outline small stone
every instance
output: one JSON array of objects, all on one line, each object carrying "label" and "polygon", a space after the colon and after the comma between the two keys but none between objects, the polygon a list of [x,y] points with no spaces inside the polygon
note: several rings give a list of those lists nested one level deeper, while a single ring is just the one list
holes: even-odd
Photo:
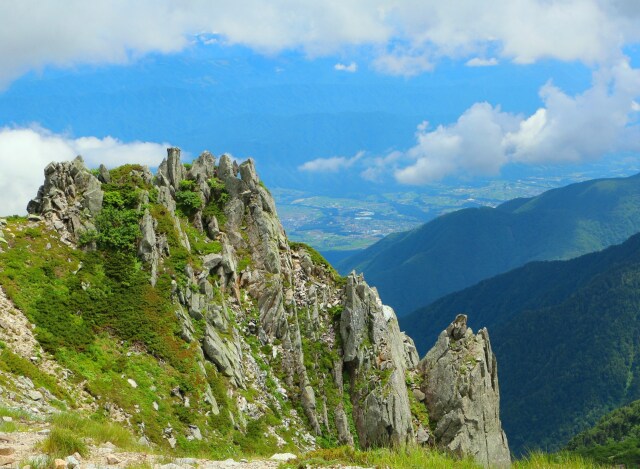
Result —
[{"label": "small stone", "polygon": [[416,388],[412,390],[414,397],[420,402],[425,401],[423,400],[427,397],[426,396],[421,390]]},{"label": "small stone", "polygon": [[297,456],[291,453],[277,453],[273,455],[272,455],[270,459],[273,460],[286,462],[297,458]]},{"label": "small stone", "polygon": [[29,214],[28,217],[28,221],[32,221],[37,222],[42,220],[42,217],[39,216],[34,214]]},{"label": "small stone", "polygon": [[77,452],[75,452],[72,456],[78,460],[79,461],[83,460],[82,459],[82,456]]},{"label": "small stone", "polygon": [[76,456],[69,456],[65,459],[67,463],[67,464],[70,468],[74,468],[79,466],[80,465],[79,461],[74,457]]},{"label": "small stone", "polygon": [[417,443],[423,445],[429,442],[430,437],[427,431],[422,427],[420,427],[417,432],[416,439]]},{"label": "small stone", "polygon": [[157,402],[154,401],[152,405],[154,409],[154,410],[158,411],[159,410],[159,406]]},{"label": "small stone", "polygon": [[242,460],[241,458],[239,462],[244,463],[246,463],[244,464],[248,463],[248,460],[243,458]]},{"label": "small stone", "polygon": [[54,468],[57,469],[67,468],[67,463],[65,460],[61,459],[55,459],[54,464]]},{"label": "small stone", "polygon": [[231,458],[230,458],[219,463],[223,467],[234,467],[239,465],[240,464]]},{"label": "small stone", "polygon": [[202,440],[202,435],[200,430],[198,426],[193,425],[189,425],[189,427],[191,434],[192,437],[197,440]]},{"label": "small stone", "polygon": [[0,466],[12,465],[16,462],[16,458],[13,456],[0,456]]},{"label": "small stone", "polygon": [[12,422],[13,420],[13,418],[9,416],[3,416],[2,419],[4,422]]},{"label": "small stone", "polygon": [[140,445],[148,447],[150,446],[150,443],[148,439],[144,436],[143,436],[138,439],[137,443]]},{"label": "small stone", "polygon": [[0,447],[0,455],[5,456],[7,456],[11,455],[15,453],[15,449],[11,447]]},{"label": "small stone", "polygon": [[127,381],[131,387],[135,388],[139,387],[138,386],[135,380],[134,380],[130,378],[126,380]]},{"label": "small stone", "polygon": [[48,435],[50,433],[50,429],[43,429],[36,432],[40,435]]},{"label": "small stone", "polygon": [[33,400],[35,401],[39,401],[43,400],[43,396],[41,392],[34,390],[28,392],[28,397]]},{"label": "small stone", "polygon": [[111,465],[117,465],[121,463],[122,462],[120,458],[119,459],[116,455],[110,454],[106,456],[106,459],[108,464]]},{"label": "small stone", "polygon": [[175,448],[177,441],[172,435],[171,437],[167,438],[167,440],[169,444],[172,449]]}]

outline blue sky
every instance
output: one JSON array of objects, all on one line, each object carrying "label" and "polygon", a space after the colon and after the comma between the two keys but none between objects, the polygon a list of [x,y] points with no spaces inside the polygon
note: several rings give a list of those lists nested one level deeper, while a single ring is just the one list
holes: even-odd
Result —
[{"label": "blue sky", "polygon": [[199,1],[98,1],[90,3],[70,0],[64,10],[54,1],[2,2],[0,12],[8,26],[0,32],[0,191],[16,195],[0,202],[1,213],[21,212],[42,179],[42,169],[48,161],[73,158],[78,152],[92,165],[138,161],[157,167],[168,145],[177,145],[191,158],[207,148],[215,154],[227,152],[239,158],[255,157],[260,174],[270,185],[336,193],[417,188],[439,180],[500,177],[516,166],[519,174],[544,168],[572,168],[620,155],[635,159],[640,143],[637,122],[640,96],[639,9],[635,1],[562,0],[476,1],[331,1],[325,2],[240,0],[232,5]]}]

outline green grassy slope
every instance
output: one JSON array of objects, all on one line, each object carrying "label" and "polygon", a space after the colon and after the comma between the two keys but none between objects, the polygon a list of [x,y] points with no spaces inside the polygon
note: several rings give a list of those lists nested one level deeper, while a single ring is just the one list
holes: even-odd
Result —
[{"label": "green grassy slope", "polygon": [[399,315],[406,314],[443,296],[535,260],[567,259],[598,250],[622,241],[640,230],[640,175],[627,178],[593,180],[548,191],[534,198],[512,200],[496,208],[478,208],[461,210],[440,217],[412,231],[389,236],[358,254],[339,263],[338,268],[343,272],[353,269],[364,272],[368,282],[377,287],[384,301],[394,307]]},{"label": "green grassy slope", "polygon": [[471,327],[488,327],[500,368],[500,376],[503,424],[509,438],[511,448],[517,453],[532,447],[556,449],[567,442],[571,436],[593,424],[605,413],[632,400],[640,398],[640,368],[637,355],[640,344],[640,235],[635,235],[623,244],[567,261],[535,262],[443,298],[401,320],[401,324],[414,339],[421,353],[430,348],[437,335],[447,324],[446,318],[461,312],[468,313]]}]

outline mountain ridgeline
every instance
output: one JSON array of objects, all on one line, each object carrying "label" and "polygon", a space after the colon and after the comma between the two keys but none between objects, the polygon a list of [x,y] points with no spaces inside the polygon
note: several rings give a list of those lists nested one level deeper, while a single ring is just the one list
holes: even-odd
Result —
[{"label": "mountain ridgeline", "polygon": [[347,272],[354,270],[364,273],[370,283],[376,287],[384,299],[402,316],[428,304],[449,293],[463,289],[485,279],[521,266],[530,261],[568,259],[619,243],[640,230],[640,175],[630,177],[587,181],[548,191],[533,198],[512,200],[494,208],[478,208],[464,209],[444,215],[412,231],[390,235],[363,251],[337,264],[340,271]]},{"label": "mountain ridgeline", "polygon": [[40,359],[12,342],[0,344],[0,371],[3,386],[21,399],[24,393],[11,373],[24,375],[41,384],[55,406],[93,412],[92,418],[117,420],[137,434],[143,444],[167,447],[179,454],[205,453],[213,457],[268,454],[276,449],[303,452],[312,448],[348,445],[365,448],[411,444],[437,446],[460,456],[471,456],[484,466],[508,466],[511,456],[501,424],[496,363],[486,329],[474,335],[460,316],[439,336],[437,357],[432,353],[420,361],[412,340],[400,331],[395,313],[359,275],[340,276],[316,251],[298,243],[289,243],[278,218],[272,196],[258,178],[252,159],[238,165],[225,155],[218,160],[207,151],[187,166],[181,162],[179,149],[171,148],[155,175],[139,164],[88,171],[80,157],[71,162],[51,163],[45,170],[45,182],[28,206],[29,218],[13,217],[0,221],[0,290],[16,307],[0,307],[0,315],[24,315],[32,325],[45,360],[52,360],[57,367],[37,368],[27,362]]},{"label": "mountain ridgeline", "polygon": [[518,454],[530,448],[558,449],[577,433],[592,425],[607,412],[640,397],[640,233],[621,244],[570,260],[534,262],[445,297],[401,319],[401,323],[416,341],[417,350],[425,350],[432,345],[446,316],[463,312],[469,315],[470,324],[482,324],[492,331],[494,350],[500,364],[502,399],[502,417],[514,453]]}]

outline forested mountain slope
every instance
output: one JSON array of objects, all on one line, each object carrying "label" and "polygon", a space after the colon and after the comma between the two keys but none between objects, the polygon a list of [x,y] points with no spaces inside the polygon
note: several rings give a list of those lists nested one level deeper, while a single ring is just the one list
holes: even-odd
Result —
[{"label": "forested mountain slope", "polygon": [[531,447],[555,449],[563,445],[575,434],[593,424],[607,412],[640,397],[640,368],[638,352],[640,348],[640,235],[635,235],[623,244],[567,261],[534,262],[445,297],[401,319],[401,324],[415,340],[419,351],[431,347],[446,316],[464,312],[473,326],[486,326],[491,330],[494,350],[500,364],[503,420],[514,451],[519,452]]},{"label": "forested mountain slope", "polygon": [[339,263],[339,270],[346,273],[354,269],[365,274],[369,282],[378,288],[381,295],[401,316],[426,305],[447,294],[470,286],[482,280],[518,267],[530,261],[567,259],[598,250],[623,241],[640,230],[640,174],[627,178],[592,180],[548,191],[534,198],[512,200],[494,208],[477,208],[461,210],[444,215],[412,231],[391,235],[358,254]]}]

